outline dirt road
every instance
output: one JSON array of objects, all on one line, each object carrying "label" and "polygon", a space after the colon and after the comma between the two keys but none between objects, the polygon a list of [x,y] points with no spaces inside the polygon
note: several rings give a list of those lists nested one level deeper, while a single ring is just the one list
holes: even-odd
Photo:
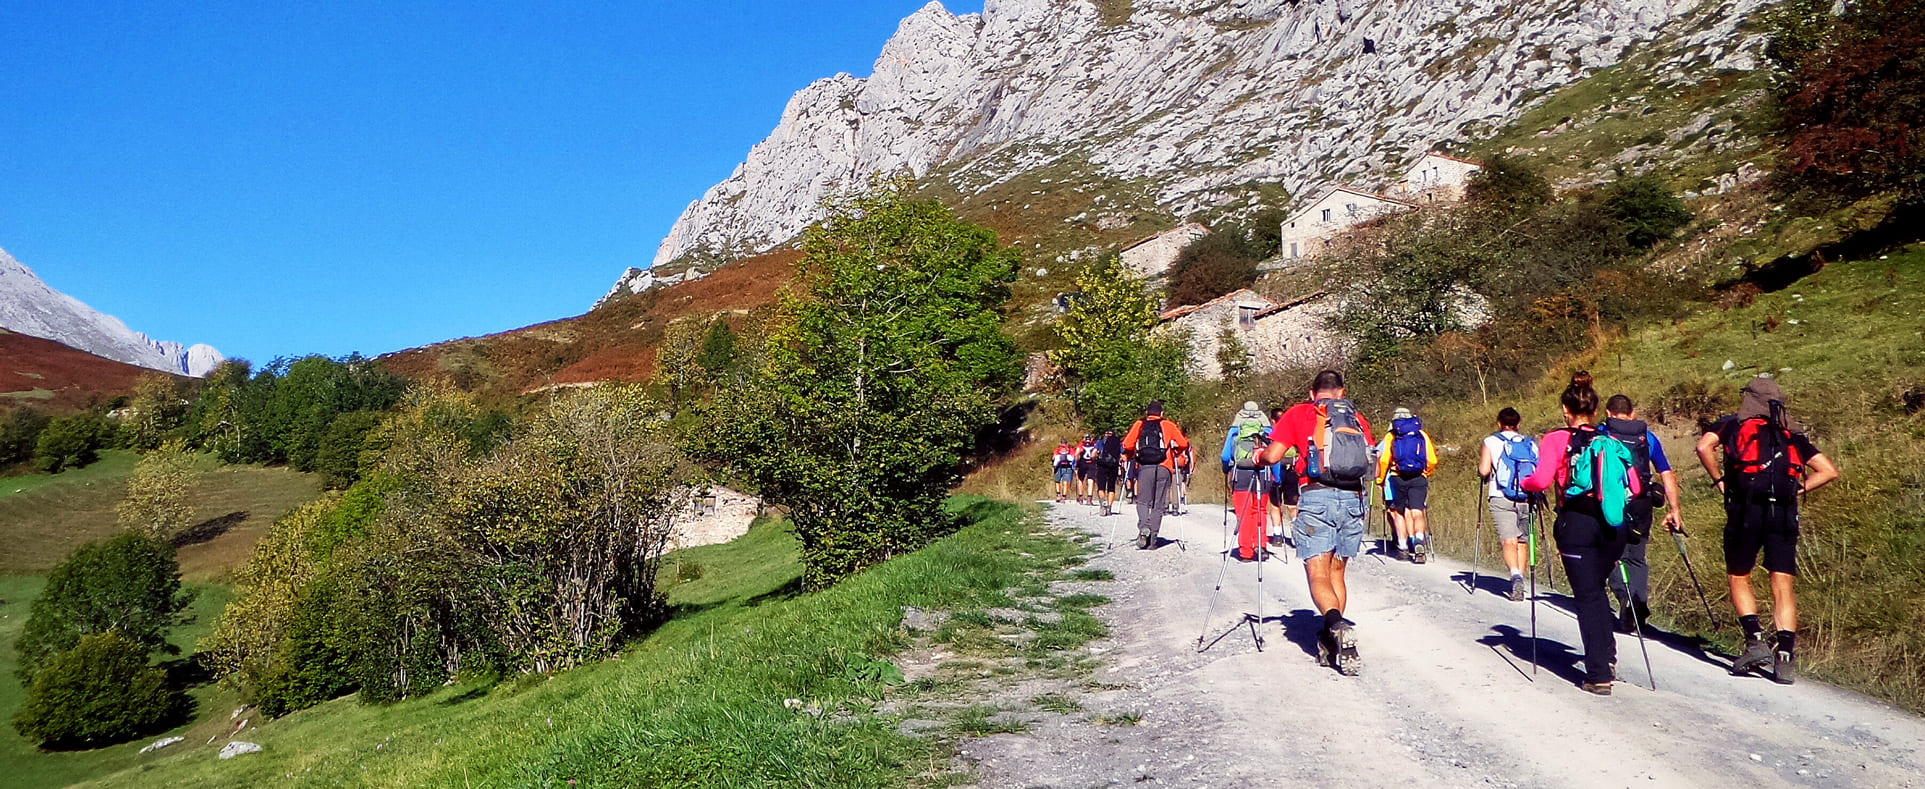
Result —
[{"label": "dirt road", "polygon": [[[1680,638],[1649,643],[1654,693],[1635,636],[1618,636],[1622,681],[1611,698],[1580,692],[1580,642],[1567,595],[1544,589],[1538,608],[1539,672],[1531,676],[1530,605],[1501,597],[1508,581],[1489,578],[1475,594],[1467,593],[1468,565],[1441,559],[1420,567],[1367,554],[1350,565],[1350,605],[1364,662],[1363,676],[1348,679],[1314,663],[1317,627],[1300,565],[1287,552],[1261,565],[1230,562],[1214,618],[1204,621],[1225,545],[1220,508],[1203,504],[1164,523],[1165,546],[1152,552],[1133,549],[1134,511],[1103,519],[1087,506],[1059,505],[1049,515],[1057,528],[1086,530],[1104,544],[1113,530],[1118,544],[1090,562],[1116,575],[1101,591],[1114,601],[1098,610],[1113,628],[1112,638],[1093,647],[1105,661],[1080,701],[1085,714],[1051,716],[1020,734],[993,735],[964,745],[986,787],[1189,786],[1481,786],[1529,787],[1914,786],[1925,782],[1925,720],[1811,679],[1786,688],[1760,678],[1728,677],[1725,658],[1703,653]],[[1259,651],[1242,616],[1261,605],[1265,646]]]}]

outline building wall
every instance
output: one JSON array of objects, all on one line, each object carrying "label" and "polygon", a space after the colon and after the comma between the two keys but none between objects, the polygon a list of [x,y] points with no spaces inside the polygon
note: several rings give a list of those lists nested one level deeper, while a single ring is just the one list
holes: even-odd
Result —
[{"label": "building wall", "polygon": [[1396,191],[1396,196],[1419,203],[1438,202],[1454,202],[1462,200],[1470,175],[1482,169],[1477,165],[1440,156],[1427,155],[1414,164],[1405,174]]},{"label": "building wall", "polygon": [[1281,229],[1281,255],[1286,258],[1314,257],[1322,251],[1330,238],[1348,228],[1382,215],[1407,209],[1403,204],[1364,194],[1335,189],[1286,220]]},{"label": "building wall", "polygon": [[1192,242],[1209,234],[1209,229],[1198,223],[1188,223],[1157,235],[1125,250],[1119,256],[1124,268],[1139,277],[1152,278],[1163,276],[1183,250]]},{"label": "building wall", "polygon": [[1246,310],[1251,314],[1274,306],[1274,302],[1246,289],[1204,305],[1192,312],[1161,324],[1159,331],[1187,329],[1191,335],[1190,374],[1197,378],[1214,379],[1221,377],[1221,370],[1217,360],[1220,333],[1226,328],[1236,328]]},{"label": "building wall", "polygon": [[1252,368],[1254,372],[1266,372],[1339,363],[1348,357],[1349,350],[1339,336],[1328,328],[1327,321],[1338,307],[1334,298],[1322,297],[1264,316],[1256,321],[1253,328],[1242,333],[1241,339],[1252,354]]}]

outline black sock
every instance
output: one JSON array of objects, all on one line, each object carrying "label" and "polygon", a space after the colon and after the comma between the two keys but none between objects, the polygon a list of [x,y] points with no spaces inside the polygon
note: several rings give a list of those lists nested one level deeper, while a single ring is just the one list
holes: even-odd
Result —
[{"label": "black sock", "polygon": [[1343,619],[1342,613],[1338,610],[1333,608],[1327,611],[1324,616],[1324,629],[1327,631],[1335,629],[1337,624],[1341,623]]},{"label": "black sock", "polygon": [[1747,641],[1762,639],[1763,629],[1758,615],[1747,615],[1739,617],[1744,630]]},{"label": "black sock", "polygon": [[1791,631],[1781,630],[1776,633],[1777,639],[1777,651],[1788,653],[1795,653],[1795,632]]}]

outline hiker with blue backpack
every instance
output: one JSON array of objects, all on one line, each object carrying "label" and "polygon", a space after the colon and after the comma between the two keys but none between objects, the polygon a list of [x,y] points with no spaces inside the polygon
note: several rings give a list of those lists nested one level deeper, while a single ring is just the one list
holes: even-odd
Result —
[{"label": "hiker with blue backpack", "polygon": [[1638,478],[1631,470],[1632,459],[1628,448],[1596,428],[1600,399],[1589,372],[1578,371],[1559,399],[1567,426],[1547,433],[1540,442],[1542,462],[1521,485],[1527,493],[1546,493],[1557,504],[1552,534],[1570,585],[1584,653],[1585,677],[1579,687],[1595,695],[1610,695],[1616,672],[1615,620],[1606,591],[1607,577],[1616,571],[1626,545],[1625,505],[1641,492]]},{"label": "hiker with blue backpack", "polygon": [[1238,545],[1235,558],[1243,562],[1259,561],[1267,552],[1264,547],[1267,528],[1266,498],[1263,491],[1265,473],[1261,455],[1272,425],[1255,402],[1245,402],[1231,423],[1221,454],[1221,462],[1232,497],[1237,523]]},{"label": "hiker with blue backpack", "polygon": [[1378,449],[1377,480],[1387,486],[1386,502],[1390,509],[1399,553],[1414,563],[1426,563],[1430,550],[1427,516],[1429,478],[1437,464],[1435,445],[1423,427],[1423,423],[1407,408],[1400,407],[1394,412],[1392,424]]},{"label": "hiker with blue backpack", "polygon": [[1632,634],[1649,625],[1649,568],[1647,554],[1656,507],[1660,504],[1667,506],[1663,525],[1669,532],[1682,534],[1683,530],[1680,488],[1660,440],[1637,415],[1633,401],[1627,395],[1615,394],[1606,403],[1606,418],[1600,428],[1631,450],[1633,467],[1643,491],[1627,505],[1626,525],[1629,532],[1620,572],[1609,576],[1609,586],[1619,602],[1618,631]]},{"label": "hiker with blue backpack", "polygon": [[[1801,497],[1840,478],[1839,470],[1813,443],[1785,408],[1785,396],[1775,378],[1761,375],[1742,388],[1740,411],[1717,421],[1701,436],[1695,451],[1725,499],[1727,519],[1724,534],[1724,551],[1732,600],[1744,631],[1746,647],[1729,671],[1734,675],[1763,672],[1782,685],[1795,682],[1796,563]],[[1776,643],[1767,643],[1750,578],[1761,552],[1770,579]]]},{"label": "hiker with blue backpack", "polygon": [[1534,473],[1539,463],[1539,453],[1536,440],[1520,432],[1521,415],[1515,408],[1506,406],[1497,414],[1499,430],[1482,440],[1479,462],[1479,478],[1485,482],[1488,507],[1500,544],[1502,556],[1510,574],[1509,598],[1513,601],[1525,601],[1527,589],[1523,568],[1527,563],[1527,537],[1532,495],[1523,489],[1522,482]]},{"label": "hiker with blue backpack", "polygon": [[1292,535],[1298,557],[1303,560],[1310,594],[1324,621],[1318,640],[1318,664],[1331,667],[1348,676],[1359,674],[1361,663],[1351,622],[1345,618],[1347,595],[1345,572],[1348,561],[1360,553],[1365,532],[1365,489],[1371,484],[1373,440],[1367,423],[1346,395],[1344,376],[1337,370],[1323,370],[1312,380],[1308,401],[1294,405],[1275,421],[1261,462],[1268,464],[1280,462],[1294,448],[1301,487]]}]

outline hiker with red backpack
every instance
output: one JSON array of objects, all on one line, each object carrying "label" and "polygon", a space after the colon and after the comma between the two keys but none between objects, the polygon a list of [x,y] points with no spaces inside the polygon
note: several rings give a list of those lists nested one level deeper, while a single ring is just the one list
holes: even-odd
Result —
[{"label": "hiker with red backpack", "polygon": [[1236,514],[1238,546],[1235,558],[1243,562],[1257,561],[1265,557],[1267,513],[1264,492],[1264,464],[1261,457],[1272,424],[1254,402],[1247,402],[1232,420],[1221,454],[1221,462]]},{"label": "hiker with red backpack", "polygon": [[1075,486],[1078,504],[1096,505],[1094,482],[1096,448],[1094,435],[1086,435],[1076,448],[1076,479]]},{"label": "hiker with red backpack", "polygon": [[1121,472],[1122,454],[1122,440],[1114,430],[1107,430],[1097,443],[1095,459],[1095,486],[1103,517],[1111,515],[1115,512],[1118,480]]},{"label": "hiker with red backpack", "polygon": [[1435,445],[1423,427],[1421,419],[1416,418],[1408,408],[1399,407],[1394,413],[1391,428],[1378,449],[1377,481],[1388,486],[1387,502],[1392,515],[1398,550],[1414,564],[1426,563],[1430,547],[1427,518],[1427,501],[1430,476],[1437,464]]},{"label": "hiker with red backpack", "polygon": [[[1786,412],[1784,393],[1775,379],[1760,375],[1743,388],[1739,412],[1719,420],[1703,433],[1695,447],[1699,460],[1725,498],[1727,519],[1723,540],[1731,597],[1743,627],[1746,645],[1730,670],[1733,675],[1767,671],[1779,684],[1792,684],[1796,678],[1795,639],[1797,620],[1795,589],[1800,497],[1840,478],[1839,471]],[[1761,554],[1769,577],[1774,608],[1775,644],[1766,642],[1750,577]]]},{"label": "hiker with red backpack", "polygon": [[1151,401],[1146,408],[1146,415],[1132,425],[1124,438],[1123,447],[1139,465],[1137,498],[1138,530],[1137,547],[1141,550],[1153,550],[1160,546],[1160,525],[1167,508],[1174,477],[1176,455],[1190,447],[1190,442],[1178,425],[1163,417],[1164,407],[1162,401]]},{"label": "hiker with red backpack", "polygon": [[1064,503],[1069,496],[1074,479],[1075,456],[1074,449],[1068,442],[1059,442],[1052,458],[1053,477],[1057,503]]},{"label": "hiker with red backpack", "polygon": [[1633,634],[1649,623],[1649,568],[1647,554],[1656,506],[1663,503],[1667,508],[1663,524],[1670,533],[1683,533],[1680,487],[1660,440],[1636,414],[1635,405],[1627,395],[1615,394],[1606,403],[1606,418],[1599,428],[1631,449],[1634,469],[1644,492],[1627,504],[1627,545],[1622,560],[1623,571],[1609,576],[1609,587],[1619,602],[1618,631]]},{"label": "hiker with red backpack", "polygon": [[1515,408],[1506,406],[1498,414],[1499,431],[1485,438],[1480,449],[1479,478],[1487,484],[1487,504],[1500,544],[1501,552],[1510,574],[1509,598],[1513,601],[1525,601],[1527,588],[1523,569],[1527,562],[1527,535],[1532,495],[1523,490],[1522,484],[1539,466],[1539,452],[1536,440],[1520,432],[1521,415]]},{"label": "hiker with red backpack", "polygon": [[1318,641],[1319,663],[1352,677],[1362,668],[1351,623],[1344,616],[1347,600],[1345,573],[1348,561],[1360,553],[1365,530],[1365,487],[1371,484],[1373,442],[1368,424],[1348,398],[1342,372],[1324,369],[1312,380],[1308,401],[1294,405],[1275,421],[1261,462],[1278,463],[1292,449],[1296,450],[1296,468],[1302,481],[1292,535],[1297,555],[1303,560],[1310,594],[1324,620]]},{"label": "hiker with red backpack", "polygon": [[1606,578],[1615,571],[1625,548],[1624,506],[1641,492],[1628,449],[1595,427],[1600,401],[1589,372],[1578,371],[1559,399],[1567,426],[1549,432],[1541,439],[1542,463],[1521,485],[1527,493],[1547,493],[1557,505],[1552,534],[1570,584],[1583,647],[1586,676],[1579,687],[1595,695],[1610,695],[1616,672],[1615,622],[1606,591]]}]

